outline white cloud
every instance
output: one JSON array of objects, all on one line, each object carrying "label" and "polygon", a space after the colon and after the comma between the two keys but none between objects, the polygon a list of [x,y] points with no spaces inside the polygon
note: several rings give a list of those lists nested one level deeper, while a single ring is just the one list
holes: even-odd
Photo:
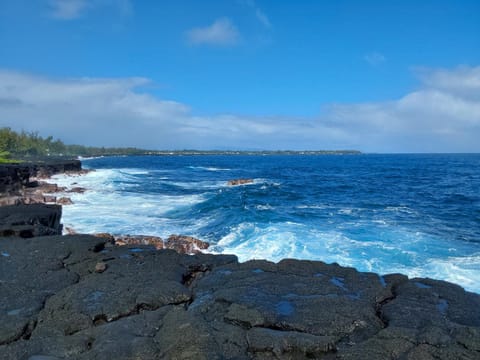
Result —
[{"label": "white cloud", "polygon": [[58,19],[67,20],[74,19],[80,17],[85,10],[88,6],[88,0],[50,0],[49,3],[51,10],[51,16]]},{"label": "white cloud", "polygon": [[265,14],[265,13],[258,8],[255,9],[255,14],[258,20],[267,28],[271,28],[272,26],[272,25],[269,19]]},{"label": "white cloud", "polygon": [[372,66],[377,66],[385,62],[386,61],[386,57],[382,54],[377,52],[372,52],[365,55],[364,58],[365,61]]},{"label": "white cloud", "polygon": [[48,3],[51,17],[61,20],[70,20],[79,18],[85,15],[89,10],[101,7],[108,7],[116,9],[122,16],[126,16],[132,14],[132,5],[130,0],[48,0]]},{"label": "white cloud", "polygon": [[425,85],[433,88],[437,88],[464,96],[469,95],[480,99],[480,67],[473,68],[466,66],[460,66],[455,71],[451,71],[443,69],[416,69],[419,75]]},{"label": "white cloud", "polygon": [[366,104],[353,104],[332,106],[327,117],[328,121],[343,129],[348,130],[351,143],[361,144],[362,148],[369,151],[398,152],[480,152],[480,100],[478,82],[480,67],[460,67],[453,70],[427,70],[423,72],[421,88],[394,101]]},{"label": "white cloud", "polygon": [[210,25],[206,27],[195,28],[188,31],[187,34],[188,41],[192,44],[197,45],[223,45],[221,46],[229,45],[233,45],[237,43],[240,37],[240,35],[234,24],[227,18],[223,17],[216,20]]},{"label": "white cloud", "polygon": [[421,78],[422,82],[418,89],[398,99],[385,102],[349,104],[330,104],[322,116],[311,118],[241,116],[234,114],[207,116],[196,115],[187,105],[174,101],[161,99],[137,90],[151,82],[146,78],[100,79],[83,78],[71,79],[55,79],[10,71],[0,71],[0,126],[9,126],[15,129],[38,130],[41,134],[59,137],[69,143],[106,146],[133,146],[156,149],[182,149],[187,148],[210,149],[220,148],[293,149],[329,149],[352,148],[370,152],[480,152],[480,103],[478,78],[480,67],[460,67],[456,69],[423,70]]},{"label": "white cloud", "polygon": [[251,8],[254,12],[255,16],[260,23],[265,27],[267,28],[271,28],[272,26],[271,22],[267,15],[260,9],[254,0],[242,0],[239,2]]}]

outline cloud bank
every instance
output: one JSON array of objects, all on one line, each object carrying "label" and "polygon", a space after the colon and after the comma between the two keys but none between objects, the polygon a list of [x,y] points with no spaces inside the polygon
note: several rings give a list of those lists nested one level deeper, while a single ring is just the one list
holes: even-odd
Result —
[{"label": "cloud bank", "polygon": [[8,126],[18,130],[38,130],[43,135],[52,135],[70,143],[105,146],[134,146],[153,149],[328,149],[357,149],[369,152],[480,152],[480,67],[459,67],[455,69],[418,69],[420,83],[418,89],[400,98],[385,102],[327,105],[321,116],[309,118],[299,118],[275,116],[261,117],[227,114],[211,116],[199,116],[186,104],[158,98],[139,90],[150,83],[149,79],[132,77],[123,79],[91,78],[56,79],[0,69],[0,126]]},{"label": "cloud bank", "polygon": [[218,45],[222,46],[229,45],[234,45],[240,40],[240,35],[237,29],[230,19],[223,17],[216,20],[210,25],[205,27],[194,28],[186,32],[188,42],[193,45]]}]

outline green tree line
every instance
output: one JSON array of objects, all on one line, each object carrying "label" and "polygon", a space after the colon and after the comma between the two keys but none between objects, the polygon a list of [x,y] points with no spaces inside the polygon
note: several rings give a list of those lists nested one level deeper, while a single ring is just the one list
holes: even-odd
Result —
[{"label": "green tree line", "polygon": [[134,155],[147,153],[145,150],[134,148],[119,148],[91,147],[80,145],[67,145],[62,141],[49,136],[45,138],[40,136],[38,132],[27,132],[25,131],[17,132],[8,127],[4,127],[0,129],[0,162],[5,162],[10,158],[23,158],[47,156],[96,156],[119,155]]}]

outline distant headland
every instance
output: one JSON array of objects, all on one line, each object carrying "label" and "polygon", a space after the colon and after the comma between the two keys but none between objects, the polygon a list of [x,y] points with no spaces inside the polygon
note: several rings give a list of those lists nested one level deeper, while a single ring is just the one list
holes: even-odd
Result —
[{"label": "distant headland", "polygon": [[183,156],[190,155],[258,155],[262,156],[275,155],[355,155],[362,153],[357,150],[196,150],[192,149],[186,150],[151,150],[132,147],[96,147],[80,145],[68,145],[59,139],[54,139],[51,135],[45,138],[39,135],[38,132],[16,132],[9,128],[0,128],[0,163],[14,162],[23,159],[29,160],[44,157],[86,157],[109,156],[137,156],[141,155],[164,156],[179,155]]}]

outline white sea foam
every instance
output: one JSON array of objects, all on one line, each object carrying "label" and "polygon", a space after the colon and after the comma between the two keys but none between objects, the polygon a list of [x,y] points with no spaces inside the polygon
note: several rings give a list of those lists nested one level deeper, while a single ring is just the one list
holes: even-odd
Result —
[{"label": "white sea foam", "polygon": [[329,206],[325,205],[300,205],[296,206],[296,209],[309,209],[316,210],[329,208]]},{"label": "white sea foam", "polygon": [[105,156],[94,156],[88,157],[78,156],[77,159],[82,161],[86,161],[90,160],[103,158]]},{"label": "white sea foam", "polygon": [[335,262],[345,266],[355,267],[361,271],[370,271],[382,274],[400,272],[412,277],[428,277],[450,281],[457,283],[471,291],[480,292],[480,254],[467,254],[461,249],[456,248],[453,252],[464,254],[460,256],[449,256],[452,252],[451,244],[440,245],[438,239],[433,239],[423,234],[411,233],[403,229],[384,229],[379,239],[373,240],[349,237],[338,231],[316,229],[305,225],[289,223],[271,224],[262,226],[252,223],[242,223],[234,228],[218,242],[217,252],[233,254],[237,255],[242,262],[252,259],[266,259],[276,262],[284,258],[293,258],[319,260],[329,263]]},{"label": "white sea foam", "polygon": [[193,181],[189,182],[173,181],[164,181],[165,184],[167,184],[186,189],[193,189],[197,190],[206,189],[219,189],[228,186],[226,181]]},{"label": "white sea foam", "polygon": [[62,175],[54,176],[52,181],[61,186],[66,186],[70,188],[74,186],[84,187],[88,190],[84,194],[70,193],[63,194],[72,198],[73,205],[64,206],[62,219],[65,227],[71,227],[76,231],[85,233],[108,232],[119,234],[136,233],[142,233],[161,236],[167,236],[171,233],[177,233],[194,232],[200,222],[191,223],[187,221],[177,222],[170,216],[170,212],[179,211],[207,200],[203,194],[183,195],[142,194],[135,192],[125,192],[119,191],[130,186],[138,186],[138,184],[116,184],[127,180],[136,171],[120,171],[113,169],[95,171],[80,177],[73,177]]},{"label": "white sea foam", "polygon": [[131,175],[145,175],[149,174],[149,171],[141,169],[137,169],[134,168],[130,169],[124,169],[120,170],[120,173]]},{"label": "white sea foam", "polygon": [[273,210],[274,208],[274,207],[268,204],[258,204],[260,205],[256,205],[255,207],[257,210],[264,211]]},{"label": "white sea foam", "polygon": [[211,167],[197,166],[189,166],[188,168],[196,170],[216,171],[229,171],[232,169],[226,168]]},{"label": "white sea foam", "polygon": [[406,206],[390,206],[385,208],[386,211],[394,212],[399,213],[413,214],[417,214],[417,212],[410,208]]}]

